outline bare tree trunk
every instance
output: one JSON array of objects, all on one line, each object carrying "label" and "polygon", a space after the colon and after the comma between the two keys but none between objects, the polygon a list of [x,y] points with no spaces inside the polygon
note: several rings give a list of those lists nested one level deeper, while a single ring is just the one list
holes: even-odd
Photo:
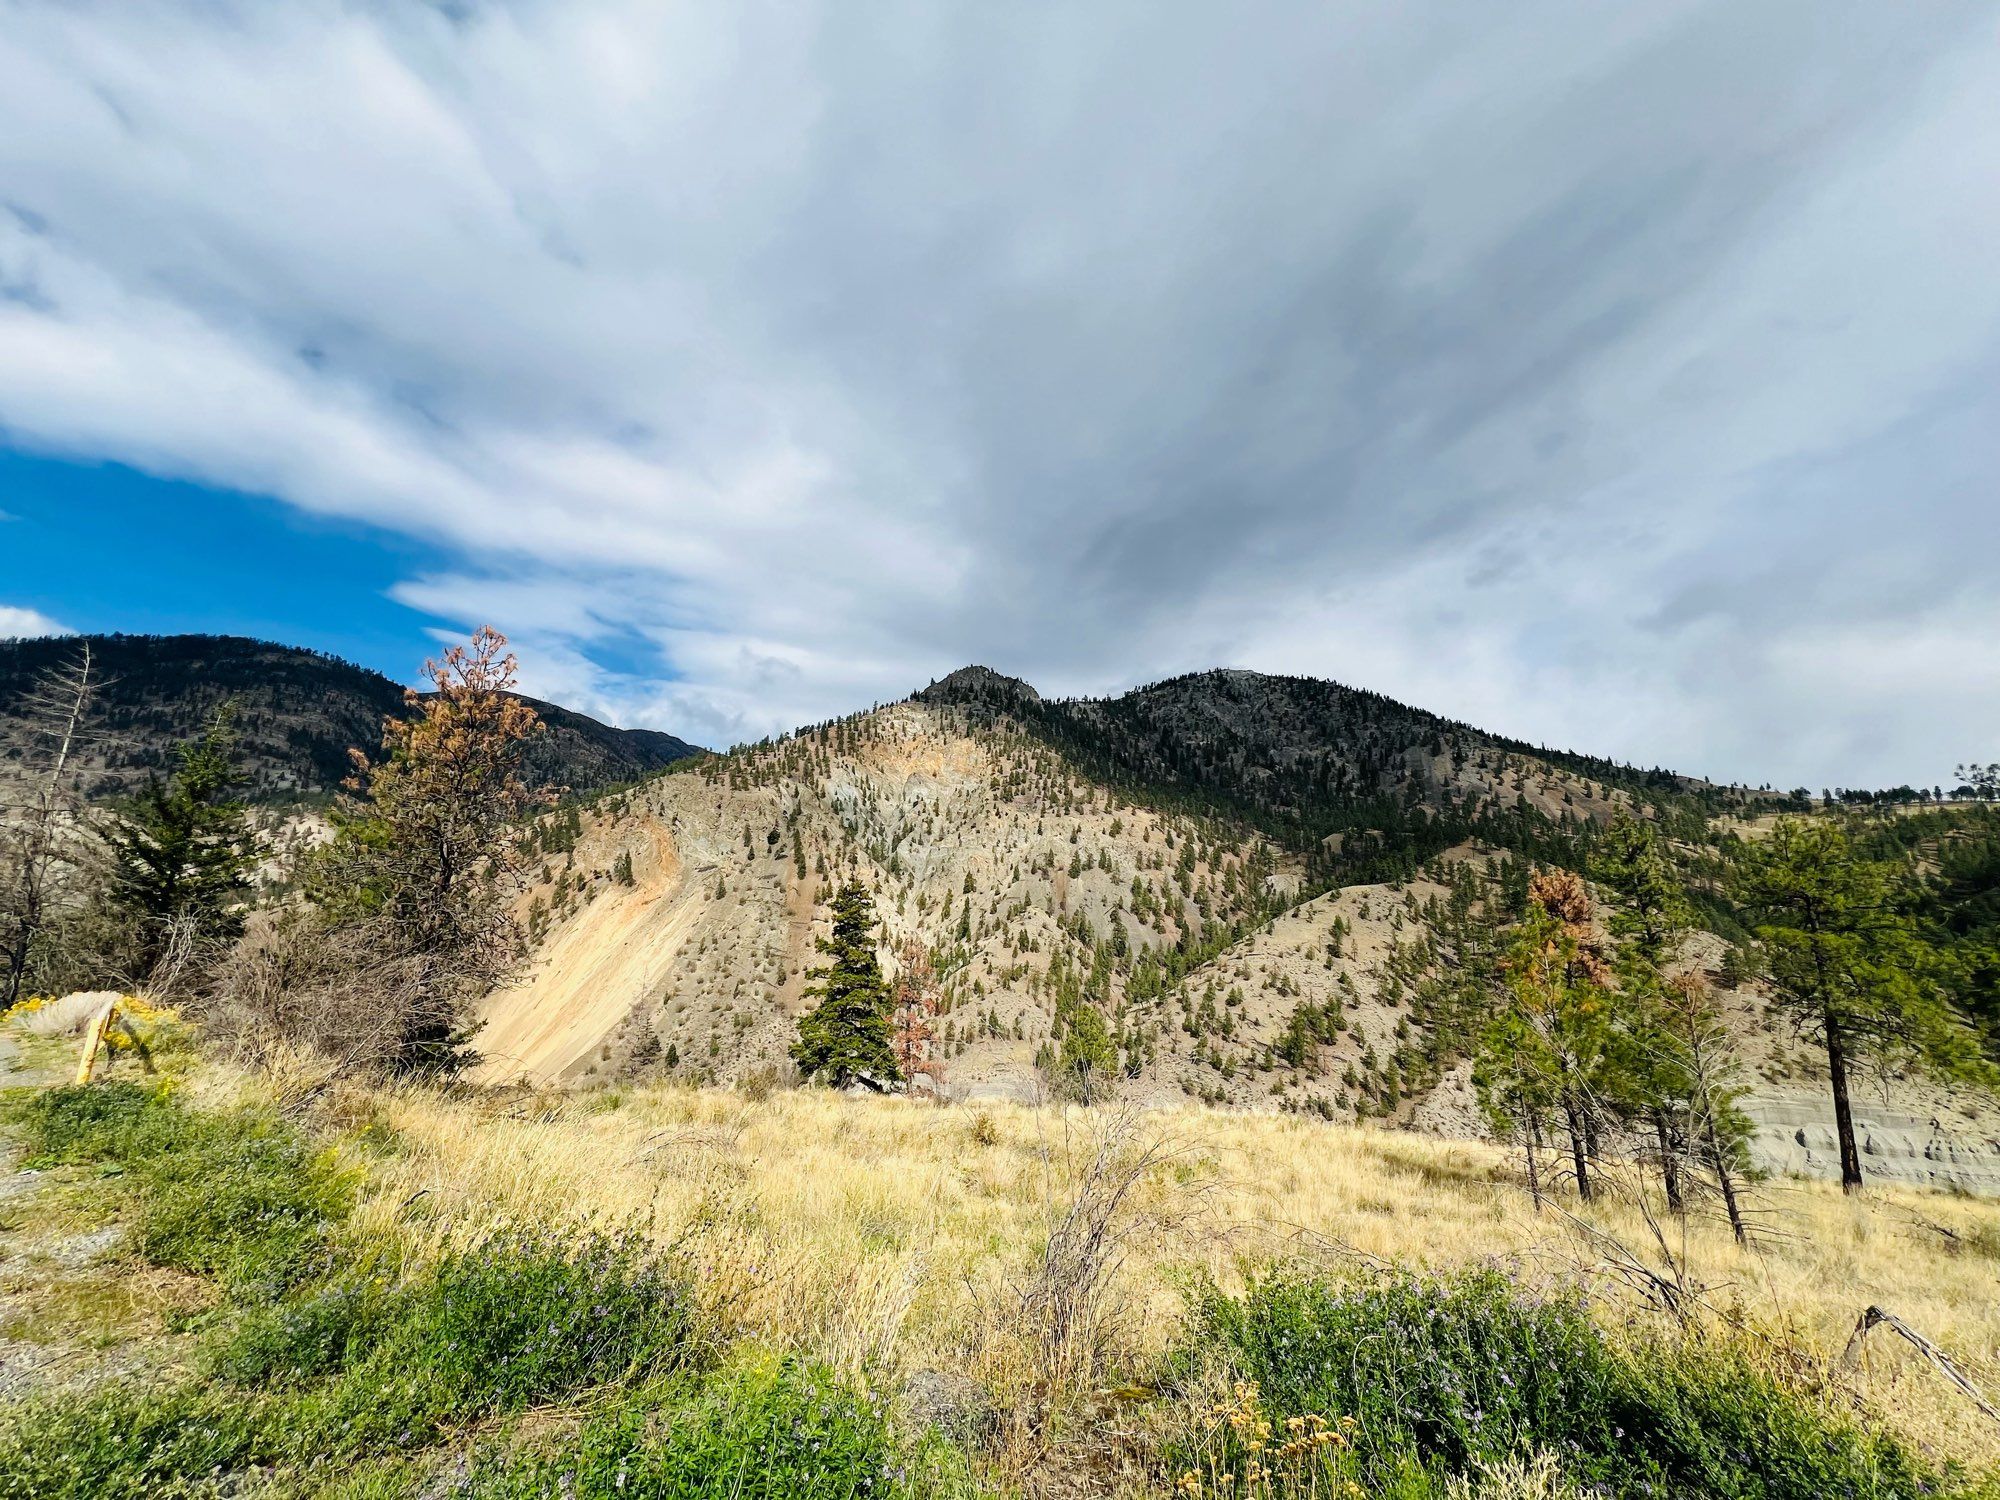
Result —
[{"label": "bare tree trunk", "polygon": [[1838,1017],[1830,1005],[1823,1012],[1827,1053],[1834,1106],[1836,1130],[1841,1162],[1841,1180],[1844,1193],[1856,1193],[1864,1186],[1849,1094],[1845,1045]]},{"label": "bare tree trunk", "polygon": [[1592,1200],[1593,1194],[1588,1167],[1584,1119],[1575,1096],[1565,1096],[1563,1107],[1567,1132],[1569,1136],[1576,1180],[1580,1199],[1587,1202]]},{"label": "bare tree trunk", "polygon": [[34,940],[45,922],[55,868],[59,818],[67,801],[65,785],[93,690],[93,654],[87,640],[75,667],[52,674],[28,698],[29,713],[43,722],[43,734],[55,744],[47,776],[18,834],[12,890],[0,892],[0,912],[7,929],[4,976],[0,976],[0,1013],[10,1008],[21,999]]},{"label": "bare tree trunk", "polygon": [[1653,1115],[1667,1204],[1670,1212],[1680,1214],[1684,1211],[1679,1172],[1679,1159],[1672,1142],[1665,1109],[1655,1109]]},{"label": "bare tree trunk", "polygon": [[1542,1210],[1542,1194],[1538,1161],[1539,1129],[1531,1111],[1524,1107],[1522,1111],[1523,1121],[1523,1138],[1531,1197],[1536,1213]]},{"label": "bare tree trunk", "polygon": [[1711,1158],[1734,1238],[1739,1245],[1747,1245],[1747,1236],[1736,1194],[1728,1161],[1712,1118],[1707,1123],[1708,1142]]}]

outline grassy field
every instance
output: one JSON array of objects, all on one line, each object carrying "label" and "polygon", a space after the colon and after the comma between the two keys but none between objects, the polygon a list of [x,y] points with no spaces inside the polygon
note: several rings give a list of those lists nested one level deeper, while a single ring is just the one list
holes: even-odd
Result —
[{"label": "grassy field", "polygon": [[[181,1339],[138,1383],[109,1379],[81,1404],[12,1407],[0,1445],[0,1494],[134,1494],[234,1492],[398,1496],[459,1476],[431,1494],[991,1494],[1552,1495],[1593,1474],[1591,1438],[1561,1425],[1587,1407],[1608,1434],[1685,1428],[1665,1466],[1708,1442],[1716,1451],[1840,1454],[1831,1480],[1817,1470],[1681,1493],[1921,1495],[1952,1465],[1977,1493],[2000,1460],[2000,1426],[1888,1329],[1876,1330],[1851,1369],[1833,1368],[1863,1308],[1879,1305],[1930,1337],[1975,1385],[2000,1393],[2000,1205],[1891,1187],[1848,1200],[1824,1183],[1766,1182],[1753,1191],[1756,1240],[1741,1250],[1711,1217],[1667,1218],[1634,1181],[1587,1208],[1563,1197],[1536,1213],[1512,1158],[1489,1146],[1237,1113],[935,1106],[797,1091],[748,1094],[666,1088],[571,1095],[363,1087],[302,1066],[252,1075],[181,1052],[169,1080],[15,1092],[15,1129],[60,1207],[15,1209],[10,1264],[33,1262],[36,1225],[75,1232],[97,1211],[125,1229],[113,1262],[77,1270],[78,1280],[169,1278],[162,1314],[87,1327],[56,1276],[11,1299],[9,1339],[64,1339],[115,1354],[121,1338]],[[851,1454],[821,1479],[788,1478],[778,1436],[806,1432]],[[755,1484],[703,1480],[751,1452],[772,1468]],[[140,1479],[117,1465],[150,1442],[167,1457]],[[49,1431],[102,1463],[60,1470]],[[1455,1394],[1450,1370],[1495,1383],[1477,1401]],[[1489,1442],[1469,1428],[1503,1405],[1507,1432]],[[1656,1493],[1620,1470],[1595,1493]],[[188,1454],[173,1446],[212,1428],[224,1435]],[[1306,1452],[1319,1423],[1338,1462]],[[1445,1370],[1446,1387],[1390,1399]],[[1425,1425],[1450,1407],[1464,1431]],[[248,1401],[240,1432],[217,1416]],[[1301,1366],[1299,1349],[1345,1339]]]}]

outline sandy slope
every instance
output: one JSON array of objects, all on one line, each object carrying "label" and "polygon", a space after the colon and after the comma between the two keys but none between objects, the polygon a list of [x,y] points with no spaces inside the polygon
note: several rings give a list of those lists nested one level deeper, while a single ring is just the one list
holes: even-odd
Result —
[{"label": "sandy slope", "polygon": [[670,841],[654,833],[655,859],[637,867],[644,871],[636,885],[604,892],[553,936],[532,976],[490,998],[475,1044],[484,1059],[472,1076],[480,1082],[501,1082],[525,1077],[544,1082],[561,1080],[586,1064],[639,998],[658,991],[671,972],[673,964],[702,907],[687,891],[682,865]]}]

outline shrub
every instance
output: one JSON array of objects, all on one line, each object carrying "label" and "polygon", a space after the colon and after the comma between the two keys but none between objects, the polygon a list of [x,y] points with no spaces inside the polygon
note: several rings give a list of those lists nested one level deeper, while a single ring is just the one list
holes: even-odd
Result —
[{"label": "shrub", "polygon": [[211,1374],[241,1386],[285,1387],[324,1378],[361,1363],[379,1344],[396,1316],[398,1299],[382,1278],[351,1274],[338,1283],[312,1286],[293,1296],[248,1309],[208,1361]]},{"label": "shrub", "polygon": [[914,1449],[899,1444],[879,1403],[861,1397],[818,1366],[791,1361],[740,1365],[664,1404],[632,1399],[587,1422],[569,1442],[525,1456],[492,1454],[475,1466],[464,1491],[467,1500],[692,1500],[723,1496],[736,1500],[850,1500],[970,1496],[976,1492],[958,1455],[936,1439]]},{"label": "shrub", "polygon": [[700,1363],[705,1347],[691,1290],[678,1269],[636,1234],[592,1232],[567,1240],[548,1230],[504,1232],[457,1251],[398,1287],[362,1267],[249,1314],[211,1362],[216,1374],[249,1387],[296,1389],[290,1420],[295,1457],[359,1454],[373,1444],[402,1449],[426,1443],[450,1424],[624,1382],[656,1378]]},{"label": "shrub", "polygon": [[269,1459],[274,1429],[266,1401],[186,1386],[155,1390],[115,1385],[97,1388],[88,1397],[52,1396],[0,1408],[0,1496],[7,1500],[164,1500],[174,1497],[224,1493],[219,1477]]},{"label": "shrub", "polygon": [[[1176,1367],[1190,1378],[1218,1351],[1281,1423],[1287,1417],[1349,1418],[1354,1470],[1371,1490],[1414,1495],[1434,1493],[1448,1477],[1472,1478],[1544,1454],[1554,1454],[1569,1482],[1606,1496],[1706,1496],[1762,1500],[1932,1496],[1947,1487],[1890,1437],[1868,1431],[1830,1404],[1777,1378],[1732,1344],[1651,1344],[1628,1351],[1610,1346],[1576,1300],[1526,1298],[1502,1274],[1487,1272],[1450,1280],[1405,1275],[1346,1284],[1282,1275],[1253,1284],[1241,1298],[1206,1293]],[[1168,1454],[1169,1463],[1196,1457],[1191,1438]]]},{"label": "shrub", "polygon": [[344,1217],[351,1202],[351,1182],[329,1154],[315,1148],[301,1132],[272,1114],[251,1110],[201,1114],[187,1109],[165,1088],[119,1083],[49,1090],[33,1097],[21,1111],[29,1158],[35,1164],[94,1163],[125,1170],[135,1177],[140,1208],[134,1247],[152,1263],[276,1292],[307,1275],[327,1224]]},{"label": "shrub", "polygon": [[608,1382],[649,1378],[689,1365],[702,1350],[693,1294],[681,1272],[636,1233],[591,1231],[571,1240],[542,1229],[505,1232],[448,1256],[396,1308],[394,1334],[382,1348],[383,1373],[417,1369],[452,1411],[507,1410]]}]

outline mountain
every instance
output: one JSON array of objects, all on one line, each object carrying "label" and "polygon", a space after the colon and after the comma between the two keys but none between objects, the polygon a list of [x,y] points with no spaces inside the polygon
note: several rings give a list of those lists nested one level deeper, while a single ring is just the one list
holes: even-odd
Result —
[{"label": "mountain", "polygon": [[[1116,1039],[1127,1096],[1387,1122],[1450,1134],[1483,1134],[1467,1052],[1490,1000],[1468,977],[1523,897],[1530,861],[1585,866],[1590,832],[1626,808],[1654,819],[1697,855],[1720,828],[1788,804],[1785,798],[1533,747],[1332,683],[1224,670],[1175,679],[1105,700],[1045,700],[1024,681],[968,667],[896,704],[690,763],[539,821],[540,877],[520,901],[535,951],[519,981],[490,997],[476,1042],[485,1081],[607,1082],[638,1075],[752,1084],[785,1076],[834,886],[854,876],[875,894],[885,955],[920,943],[943,981],[946,1090],[958,1098],[1031,1098],[1076,1006],[1095,1006]],[[1821,1170],[1828,1155],[1823,1076],[1810,1050],[1770,1027],[1761,996],[1729,978],[1719,937],[1696,951],[1741,1034],[1762,1161],[1777,1170]],[[1873,1171],[1999,1190],[2000,1120],[1901,1082],[1872,1103]]]},{"label": "mountain", "polygon": [[1315,881],[1354,880],[1396,870],[1472,837],[1516,847],[1543,846],[1566,829],[1604,820],[1622,805],[1647,804],[1696,821],[1767,799],[1662,770],[1642,771],[1601,758],[1537,748],[1337,683],[1225,669],[1178,677],[1107,699],[1044,700],[1025,684],[978,667],[961,670],[916,694],[919,702],[961,711],[974,723],[1009,722],[1055,749],[1088,777],[1161,803],[1255,827],[1311,859]]},{"label": "mountain", "polygon": [[[235,702],[240,752],[258,799],[328,794],[350,773],[349,746],[379,747],[382,719],[404,713],[404,688],[378,673],[323,653],[228,635],[118,635],[0,641],[0,781],[28,755],[24,701],[44,674],[73,660],[87,642],[100,684],[82,750],[87,795],[102,797],[126,793],[172,764],[173,747],[199,732],[222,703]],[[528,751],[527,775],[534,783],[593,790],[633,780],[699,752],[698,748],[658,731],[621,729],[529,697],[548,727]]]}]

